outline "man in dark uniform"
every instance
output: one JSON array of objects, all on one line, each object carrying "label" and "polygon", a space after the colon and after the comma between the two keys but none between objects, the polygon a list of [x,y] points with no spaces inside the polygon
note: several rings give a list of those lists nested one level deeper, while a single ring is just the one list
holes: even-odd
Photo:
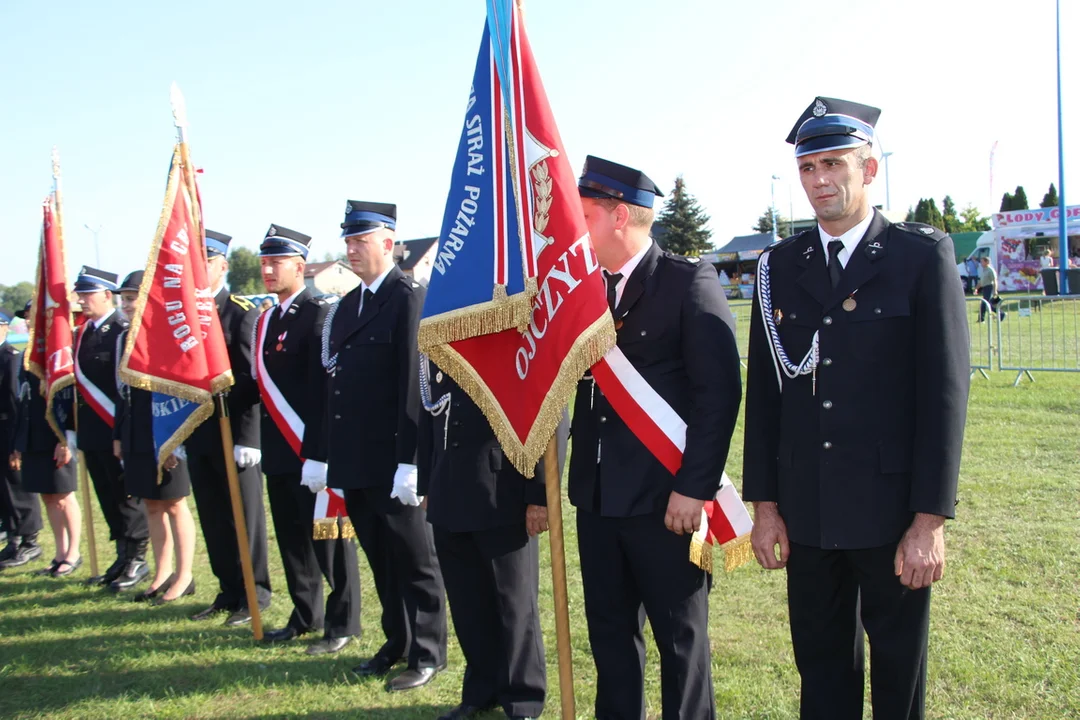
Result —
[{"label": "man in dark uniform", "polygon": [[801,717],[852,720],[863,717],[863,626],[871,642],[871,682],[875,719],[924,717],[930,585],[941,577],[944,565],[943,520],[953,516],[969,384],[968,335],[963,294],[949,237],[927,225],[891,223],[869,205],[868,189],[879,167],[871,152],[878,109],[829,98],[816,98],[792,131],[800,177],[819,224],[765,251],[759,264],[750,337],[744,460],[744,497],[755,504],[754,553],[766,569],[786,567],[792,643],[802,680]]},{"label": "man in dark uniform", "polygon": [[348,201],[342,229],[350,264],[362,283],[331,308],[323,341],[323,364],[329,371],[326,437],[329,487],[344,490],[348,514],[370,564],[382,608],[382,626],[387,640],[375,655],[354,669],[360,675],[383,676],[404,659],[408,669],[388,682],[389,690],[406,690],[427,684],[446,663],[446,623],[444,589],[431,534],[417,494],[416,443],[419,410],[417,330],[426,291],[395,266],[391,252],[395,241],[396,207],[391,204]]},{"label": "man in dark uniform", "polygon": [[[316,299],[304,282],[304,273],[311,237],[286,228],[271,224],[260,249],[262,275],[267,291],[277,294],[280,303],[265,312],[255,324],[253,373],[262,396],[262,462],[276,535],[294,608],[286,627],[265,634],[266,642],[286,642],[311,631],[322,630],[325,637],[307,648],[308,654],[337,653],[360,632],[359,619],[360,593],[356,546],[352,539],[339,537],[313,540],[316,493],[326,490],[326,463],[311,458],[324,428],[327,375],[321,361],[322,330],[329,305]],[[324,616],[322,576],[331,587]]]},{"label": "man in dark uniform", "polygon": [[[268,564],[267,539],[260,462],[259,392],[251,373],[251,338],[258,311],[249,300],[230,294],[225,285],[228,264],[226,258],[230,237],[207,229],[206,240],[208,277],[228,350],[234,381],[227,397],[228,409],[254,579],[260,608],[269,607],[271,594]],[[221,612],[231,612],[224,624],[236,627],[251,621],[247,601],[227,478],[218,411],[215,407],[215,414],[198,426],[185,443],[192,488],[212,570],[219,581],[220,591],[210,607],[192,616],[192,620],[203,620]]]},{"label": "man in dark uniform", "polygon": [[7,537],[7,545],[0,553],[0,569],[22,566],[41,556],[42,550],[37,541],[37,535],[43,527],[39,497],[36,493],[26,492],[22,486],[21,472],[13,458],[18,417],[20,378],[19,370],[22,362],[22,354],[7,342],[8,321],[0,316],[0,511]]},{"label": "man in dark uniform", "polygon": [[76,439],[69,438],[68,446],[81,451],[117,551],[117,559],[102,575],[90,579],[89,583],[99,583],[113,590],[127,589],[145,580],[149,572],[145,557],[149,536],[148,522],[142,502],[129,496],[125,489],[120,461],[113,454],[113,434],[115,423],[115,405],[118,399],[117,378],[117,337],[127,326],[127,321],[115,310],[113,294],[117,289],[117,275],[84,266],[77,279],[74,288],[86,320],[75,335],[75,368],[78,402]]},{"label": "man in dark uniform", "polygon": [[641,171],[589,156],[579,183],[585,217],[597,258],[605,272],[609,304],[614,315],[618,348],[641,378],[686,426],[681,468],[674,477],[637,436],[588,375],[578,386],[573,417],[569,499],[576,507],[579,550],[589,636],[597,671],[596,718],[645,718],[643,624],[648,616],[661,658],[662,710],[664,718],[702,719],[715,717],[709,650],[707,573],[689,561],[691,534],[700,526],[703,504],[718,492],[741,397],[740,365],[733,332],[734,322],[713,266],[661,251],[649,237],[658,187]]},{"label": "man in dark uniform", "polygon": [[[546,691],[546,670],[538,607],[539,559],[537,535],[547,529],[546,498],[542,459],[532,480],[524,478],[506,458],[483,412],[455,382],[430,362],[421,366],[421,395],[425,412],[420,415],[418,447],[418,495],[424,496],[456,632],[467,663],[460,704],[439,720],[459,720],[478,716],[499,705],[510,718],[536,718],[542,713]],[[565,418],[557,430],[561,472],[569,424]]]}]

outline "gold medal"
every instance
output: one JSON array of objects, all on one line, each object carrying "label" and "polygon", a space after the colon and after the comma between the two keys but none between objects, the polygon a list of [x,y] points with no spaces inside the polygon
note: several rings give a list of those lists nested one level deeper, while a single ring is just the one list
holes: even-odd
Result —
[{"label": "gold medal", "polygon": [[842,306],[843,310],[850,312],[856,309],[857,304],[854,297],[849,297],[843,301]]},{"label": "gold medal", "polygon": [[283,344],[279,341],[276,345],[275,350],[279,352],[283,350]]},{"label": "gold medal", "polygon": [[621,329],[623,325],[623,321],[621,320],[616,320],[614,324],[614,326],[616,330],[617,331]]},{"label": "gold medal", "polygon": [[774,313],[775,324],[779,325],[780,324],[784,316],[781,309],[777,309]]}]

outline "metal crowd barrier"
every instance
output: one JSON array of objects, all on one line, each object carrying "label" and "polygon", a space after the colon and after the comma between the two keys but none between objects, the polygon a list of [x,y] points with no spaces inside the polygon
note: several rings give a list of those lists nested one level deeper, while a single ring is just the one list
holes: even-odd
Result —
[{"label": "metal crowd barrier", "polygon": [[978,371],[985,379],[989,379],[988,371],[993,370],[993,359],[995,350],[994,341],[996,335],[994,331],[996,324],[995,320],[996,316],[988,302],[981,297],[966,297],[967,320],[969,331],[969,338],[971,377],[973,378]]},{"label": "metal crowd barrier", "polygon": [[1033,372],[1080,372],[1080,295],[1056,296],[1031,295],[1027,296],[1005,296],[998,307],[1000,317],[994,316],[997,329],[998,370],[1018,372],[1013,387],[1018,385],[1024,376],[1034,383]]}]

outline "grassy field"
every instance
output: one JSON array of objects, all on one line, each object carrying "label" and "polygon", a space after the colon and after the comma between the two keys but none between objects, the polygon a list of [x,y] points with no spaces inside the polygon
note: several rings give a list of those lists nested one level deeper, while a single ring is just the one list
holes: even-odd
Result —
[{"label": "grassy field", "polygon": [[[948,565],[945,579],[934,589],[928,712],[932,718],[1080,718],[1080,376],[1036,374],[1037,382],[1011,389],[1013,374],[1001,372],[974,382],[962,473],[959,519],[947,527]],[[300,645],[271,649],[252,642],[250,631],[225,629],[218,620],[197,625],[186,618],[211,600],[215,584],[205,557],[198,557],[196,569],[198,596],[167,608],[147,608],[72,582],[32,578],[26,568],[0,573],[0,716],[20,718],[355,718],[390,719],[432,718],[457,703],[464,665],[460,651],[451,633],[449,669],[426,688],[403,694],[386,694],[380,681],[357,679],[348,669],[379,647],[378,604],[365,560],[362,565],[364,637],[333,660],[308,658]],[[797,715],[798,680],[790,650],[783,575],[754,567],[717,576],[710,602],[713,673],[721,718],[791,718]],[[595,678],[586,634],[571,508],[565,506],[577,716],[591,717]],[[549,703],[545,717],[559,717],[554,631],[545,540],[541,603],[549,663]],[[268,629],[283,626],[290,609],[274,538],[270,538],[276,598],[265,618]],[[657,653],[650,648],[647,692],[650,713],[660,716]],[[741,464],[741,426],[729,467],[738,483]],[[96,514],[99,547],[106,546],[103,520]]]}]

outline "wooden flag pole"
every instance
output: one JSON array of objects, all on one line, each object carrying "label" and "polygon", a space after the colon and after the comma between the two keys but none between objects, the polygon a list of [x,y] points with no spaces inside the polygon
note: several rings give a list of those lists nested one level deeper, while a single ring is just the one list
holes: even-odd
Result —
[{"label": "wooden flag pole", "polygon": [[572,720],[576,717],[568,604],[567,581],[561,503],[561,493],[557,441],[554,434],[550,440],[544,456],[544,467],[553,591],[556,627],[561,713],[562,720]]},{"label": "wooden flag pole", "polygon": [[[225,392],[215,396],[223,448],[224,460],[248,608],[251,615],[253,635],[256,640],[263,640],[263,629],[254,578],[250,550],[236,463],[234,457],[234,445]],[[175,124],[178,132],[183,175],[189,196],[189,205],[199,241],[196,246],[200,248],[201,257],[195,260],[206,263],[204,236],[201,213],[195,181],[195,170],[192,165],[186,135],[187,124],[185,102],[175,82],[171,88],[171,98]]]},{"label": "wooden flag pole", "polygon": [[[83,513],[84,536],[87,538],[91,577],[99,577],[99,567],[92,511],[89,474],[87,472],[84,453],[76,448],[74,460],[77,464],[77,481],[81,489]],[[55,207],[56,230],[60,240],[58,245],[63,248],[62,196],[60,163],[58,149],[54,146],[52,152],[52,167],[54,186],[53,190]],[[78,432],[78,386],[74,383],[72,412],[76,436]],[[70,327],[74,330],[69,298],[68,322]]]},{"label": "wooden flag pole", "polygon": [[251,556],[239,482],[234,455],[234,444],[225,394],[218,394],[216,398],[226,471],[245,589],[249,610],[251,614],[253,635],[256,640],[262,640],[263,634],[261,615],[255,586]]}]

